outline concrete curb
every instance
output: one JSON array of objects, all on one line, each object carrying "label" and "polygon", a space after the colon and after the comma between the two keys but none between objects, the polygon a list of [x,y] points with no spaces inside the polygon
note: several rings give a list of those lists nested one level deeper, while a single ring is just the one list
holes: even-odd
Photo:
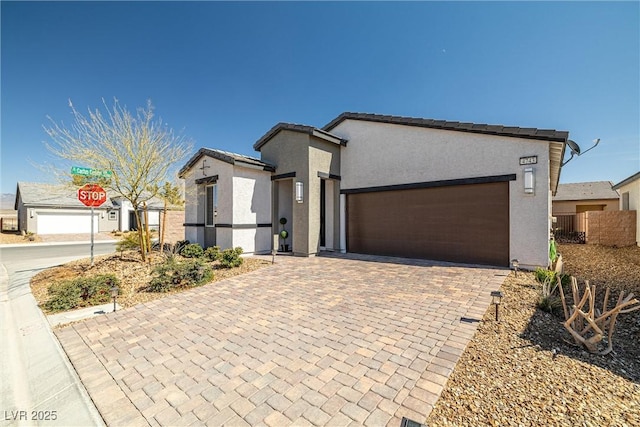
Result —
[{"label": "concrete curb", "polygon": [[[0,244],[0,248],[30,247],[57,246],[74,245],[85,244],[89,245],[92,243],[89,241],[68,241],[66,242],[53,242],[31,243],[5,244]],[[119,240],[96,240],[93,245],[100,244],[117,243]]]}]

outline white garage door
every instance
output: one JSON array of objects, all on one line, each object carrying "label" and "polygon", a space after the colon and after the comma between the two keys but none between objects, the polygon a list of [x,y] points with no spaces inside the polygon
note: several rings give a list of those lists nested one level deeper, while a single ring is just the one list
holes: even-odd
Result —
[{"label": "white garage door", "polygon": [[[75,213],[37,212],[37,234],[89,234],[91,231],[90,212],[81,212]],[[94,214],[94,233],[98,233],[98,214]]]}]

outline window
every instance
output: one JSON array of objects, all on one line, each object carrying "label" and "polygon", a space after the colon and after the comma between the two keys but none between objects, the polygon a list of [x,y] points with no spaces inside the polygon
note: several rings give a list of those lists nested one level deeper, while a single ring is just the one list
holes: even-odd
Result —
[{"label": "window", "polygon": [[626,211],[629,210],[629,192],[626,192],[622,194],[622,210]]},{"label": "window", "polygon": [[205,204],[205,226],[215,226],[215,218],[217,215],[217,185],[213,184],[206,187]]},{"label": "window", "polygon": [[113,221],[117,220],[117,215],[116,211],[109,211],[108,214],[108,220]]}]

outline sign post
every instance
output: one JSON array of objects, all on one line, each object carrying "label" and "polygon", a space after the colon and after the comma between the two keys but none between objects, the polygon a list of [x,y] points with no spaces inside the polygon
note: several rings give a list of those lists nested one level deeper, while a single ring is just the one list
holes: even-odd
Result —
[{"label": "sign post", "polygon": [[94,207],[100,206],[105,202],[107,197],[106,192],[103,188],[96,184],[86,184],[78,190],[78,200],[85,205],[91,208],[91,241],[90,252],[91,266],[95,265],[93,259],[94,257]]}]

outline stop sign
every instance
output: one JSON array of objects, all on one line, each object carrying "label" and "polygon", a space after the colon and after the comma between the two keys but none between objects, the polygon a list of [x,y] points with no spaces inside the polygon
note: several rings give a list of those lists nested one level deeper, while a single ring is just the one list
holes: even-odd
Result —
[{"label": "stop sign", "polygon": [[87,184],[82,187],[78,189],[78,200],[88,207],[97,207],[101,205],[106,201],[107,197],[106,191],[103,188],[96,184]]}]

